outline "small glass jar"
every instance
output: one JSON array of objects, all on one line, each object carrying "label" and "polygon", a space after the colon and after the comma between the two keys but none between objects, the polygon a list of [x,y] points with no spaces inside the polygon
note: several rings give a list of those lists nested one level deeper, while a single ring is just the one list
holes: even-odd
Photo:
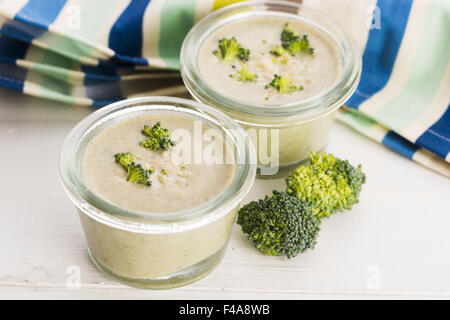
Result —
[{"label": "small glass jar", "polygon": [[[361,58],[352,39],[333,22],[321,12],[305,7],[298,3],[279,1],[249,1],[228,6],[209,15],[197,23],[191,30],[184,41],[181,52],[181,73],[186,86],[191,94],[196,100],[222,110],[238,122],[251,136],[257,150],[260,173],[269,175],[277,173],[279,168],[289,168],[300,163],[307,158],[310,152],[322,150],[327,144],[334,118],[334,113],[354,92],[359,82],[361,70]],[[211,87],[203,78],[198,66],[197,56],[202,45],[207,38],[217,30],[228,24],[257,17],[279,17],[291,20],[297,20],[313,28],[317,28],[330,39],[337,52],[340,71],[337,79],[331,87],[308,99],[283,105],[257,105],[233,99],[232,94],[225,95]]]},{"label": "small glass jar", "polygon": [[[165,97],[146,97],[126,100],[112,104],[93,113],[80,122],[71,132],[64,143],[60,156],[60,170],[65,191],[77,208],[86,237],[91,258],[100,269],[115,279],[129,285],[142,288],[161,289],[175,287],[187,284],[205,276],[217,266],[223,257],[240,202],[253,185],[256,173],[256,155],[253,145],[243,129],[227,116],[216,109],[185,99]],[[135,212],[115,206],[90,191],[83,182],[81,168],[82,159],[88,143],[105,128],[127,119],[148,113],[170,113],[200,121],[222,133],[227,139],[234,158],[235,169],[230,183],[221,194],[212,200],[190,209],[171,213],[157,213]]]}]

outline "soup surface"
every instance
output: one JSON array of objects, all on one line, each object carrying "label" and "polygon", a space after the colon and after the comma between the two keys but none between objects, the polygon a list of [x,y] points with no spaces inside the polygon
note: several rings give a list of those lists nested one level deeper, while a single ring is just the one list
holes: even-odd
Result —
[{"label": "soup surface", "polygon": [[[220,27],[205,39],[199,50],[197,64],[204,81],[211,87],[224,95],[246,103],[253,103],[259,105],[279,105],[292,103],[310,98],[331,87],[338,77],[340,69],[337,52],[331,38],[321,30],[297,20],[279,17],[256,17],[232,22]],[[300,52],[293,55],[286,52],[278,56],[270,52],[281,45],[281,36],[286,24],[300,37],[306,35],[313,52]],[[225,38],[230,40],[233,36],[243,48],[251,50],[248,61],[237,59],[229,63],[223,61],[213,53],[218,47],[219,41]],[[276,89],[266,86],[274,79],[275,74],[288,78],[294,86],[303,88],[286,94],[280,94]],[[236,73],[241,70],[244,63],[248,72],[258,75],[253,81],[239,81]]]},{"label": "soup surface", "polygon": [[[235,166],[231,158],[232,154],[220,134],[212,134],[218,131],[207,127],[199,121],[173,114],[148,114],[125,120],[110,126],[98,134],[88,143],[82,162],[82,175],[85,184],[92,192],[109,202],[123,209],[153,213],[171,213],[198,206],[215,198],[222,193],[231,182],[234,172]],[[162,127],[168,129],[172,139],[176,142],[176,146],[171,146],[166,150],[161,149],[154,151],[139,144],[147,139],[141,132],[145,124],[151,126],[160,121]],[[114,154],[127,152],[135,155],[135,163],[154,171],[149,177],[152,186],[127,181],[127,170],[115,161]],[[223,148],[223,156],[219,158],[220,152],[215,153],[216,145]]]}]

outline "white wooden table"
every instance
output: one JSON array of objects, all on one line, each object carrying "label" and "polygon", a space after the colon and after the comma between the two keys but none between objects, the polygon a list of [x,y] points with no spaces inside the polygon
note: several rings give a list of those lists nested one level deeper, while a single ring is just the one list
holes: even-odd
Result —
[{"label": "white wooden table", "polygon": [[[151,299],[217,299],[264,298],[268,299],[313,298],[450,298],[450,180],[430,171],[339,124],[334,127],[328,151],[349,159],[353,164],[361,163],[368,177],[358,205],[351,211],[337,214],[324,221],[316,249],[292,259],[264,256],[252,247],[237,225],[234,229],[227,253],[220,267],[205,279],[185,287],[167,291],[146,291],[126,287],[104,276],[89,260],[83,233],[73,206],[62,190],[58,172],[58,152],[65,137],[72,127],[90,111],[83,108],[72,107],[28,97],[0,88],[0,298]],[[275,189],[284,189],[284,180],[258,180],[245,202],[259,198]],[[68,289],[67,282],[71,266],[77,266],[81,272],[81,289]]]}]

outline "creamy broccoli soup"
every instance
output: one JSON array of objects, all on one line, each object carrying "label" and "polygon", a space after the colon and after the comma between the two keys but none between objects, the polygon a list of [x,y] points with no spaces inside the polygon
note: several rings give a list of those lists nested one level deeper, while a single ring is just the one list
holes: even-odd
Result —
[{"label": "creamy broccoli soup", "polygon": [[[207,159],[202,149],[195,151],[203,157],[194,156],[195,144],[194,139],[194,120],[176,115],[164,114],[151,114],[129,119],[109,127],[92,139],[86,149],[82,164],[82,172],[85,183],[91,191],[115,205],[130,210],[161,213],[166,212],[174,212],[195,207],[213,199],[223,192],[230,182],[234,172],[234,166],[229,159]],[[169,133],[183,133],[178,144],[167,146],[167,150],[163,149],[153,150],[141,144],[149,138],[141,132],[146,125],[149,130],[159,121],[160,128],[167,129]],[[148,178],[143,183],[127,181],[128,171],[117,160],[115,155],[129,153],[134,157],[133,162],[147,172]],[[224,140],[218,135],[213,137],[220,140],[213,142],[225,147]],[[230,156],[231,152],[226,148],[223,156]],[[200,127],[204,133],[208,128],[200,124]],[[204,141],[203,149],[208,145]],[[191,154],[182,154],[183,151]]]},{"label": "creamy broccoli soup", "polygon": [[[88,144],[82,162],[82,176],[87,187],[94,193],[112,204],[132,212],[140,211],[145,212],[167,214],[195,207],[210,201],[223,193],[231,181],[235,171],[232,155],[223,138],[220,134],[213,135],[214,130],[208,132],[208,126],[199,121],[173,114],[149,114],[139,116],[111,125],[95,136]],[[165,277],[205,261],[206,270],[197,272],[207,272],[219,261],[226,245],[236,214],[237,207],[231,209],[227,213],[205,225],[183,231],[176,231],[156,233],[132,232],[108,226],[80,212],[80,217],[93,259],[104,271],[127,282],[141,286],[147,286],[141,280],[159,280],[164,281]],[[215,156],[215,152],[207,153],[211,143],[222,147],[223,157]],[[195,140],[195,131],[200,129],[202,139],[209,133],[209,138],[204,139],[201,148]],[[180,282],[189,282],[195,279],[181,279]],[[185,157],[182,151],[189,152],[190,156]],[[136,222],[146,222],[137,218]]]},{"label": "creamy broccoli soup", "polygon": [[265,105],[280,105],[308,99],[331,87],[338,77],[339,73],[338,55],[331,39],[323,32],[298,20],[275,17],[255,17],[229,23],[217,29],[208,36],[201,46],[198,54],[197,63],[204,82],[219,92],[234,99],[249,103]]}]

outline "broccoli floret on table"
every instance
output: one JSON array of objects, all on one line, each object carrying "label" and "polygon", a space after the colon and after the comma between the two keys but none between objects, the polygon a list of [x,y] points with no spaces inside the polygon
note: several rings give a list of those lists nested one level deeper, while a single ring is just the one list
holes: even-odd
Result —
[{"label": "broccoli floret on table", "polygon": [[295,196],[300,199],[313,204],[313,210],[315,215],[320,219],[327,217],[338,210],[350,209],[354,203],[358,203],[358,199],[363,183],[365,183],[366,177],[362,171],[360,165],[356,167],[352,166],[347,160],[342,160],[330,154],[324,153],[316,153],[312,152],[309,157],[310,164],[305,166],[301,166],[293,171],[291,175],[286,178],[287,188],[287,193]]},{"label": "broccoli floret on table", "polygon": [[273,191],[273,196],[267,196],[262,200],[252,202],[246,205],[239,210],[237,222],[242,228],[243,232],[247,234],[249,239],[253,241],[255,247],[267,255],[276,256],[286,256],[290,258],[309,249],[313,249],[320,229],[320,222],[314,215],[312,210],[310,204],[303,201],[295,197],[283,192]]}]

